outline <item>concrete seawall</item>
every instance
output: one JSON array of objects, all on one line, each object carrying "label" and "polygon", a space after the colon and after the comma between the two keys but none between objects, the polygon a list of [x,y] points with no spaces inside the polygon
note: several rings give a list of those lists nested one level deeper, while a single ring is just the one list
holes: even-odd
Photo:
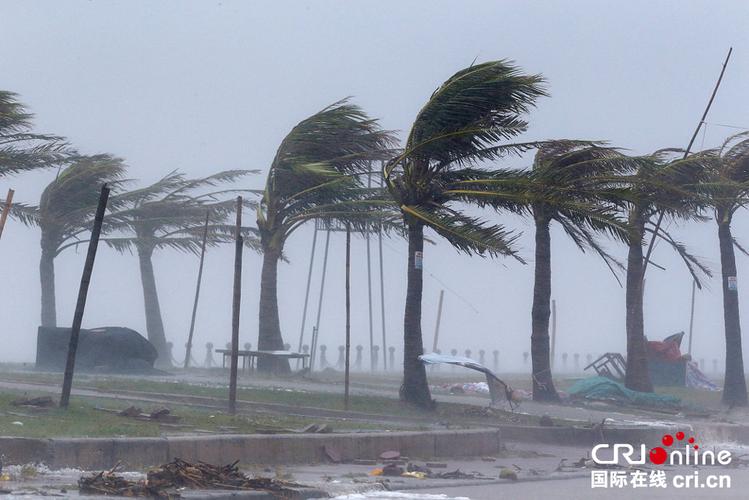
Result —
[{"label": "concrete seawall", "polygon": [[325,447],[335,449],[343,462],[358,459],[376,459],[383,451],[397,450],[404,456],[417,459],[476,457],[496,454],[509,442],[570,446],[592,446],[604,442],[655,445],[665,433],[673,433],[679,430],[706,437],[702,442],[733,442],[749,444],[749,427],[735,425],[715,424],[702,426],[624,428],[550,427],[508,425],[489,429],[432,431],[424,432],[384,432],[378,433],[185,436],[146,438],[65,438],[39,439],[0,437],[0,451],[6,464],[43,463],[54,469],[72,467],[92,470],[110,468],[120,461],[126,468],[134,469],[162,464],[176,458],[213,463],[230,463],[237,460],[245,464],[309,464],[327,461]]}]

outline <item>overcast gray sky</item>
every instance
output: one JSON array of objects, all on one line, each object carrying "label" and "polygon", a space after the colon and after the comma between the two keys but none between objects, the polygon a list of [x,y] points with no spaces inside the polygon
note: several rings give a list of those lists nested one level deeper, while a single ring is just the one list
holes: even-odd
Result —
[{"label": "overcast gray sky", "polygon": [[[388,128],[407,132],[415,114],[437,85],[473,60],[512,59],[528,72],[544,74],[552,97],[540,100],[531,114],[527,139],[565,138],[602,139],[640,154],[664,147],[684,147],[699,119],[729,46],[735,52],[697,148],[712,147],[737,130],[715,124],[749,127],[749,100],[745,98],[749,76],[749,3],[742,1],[360,1],[0,1],[0,88],[17,92],[36,115],[36,130],[64,135],[84,153],[112,152],[128,161],[131,177],[150,183],[175,167],[195,177],[228,168],[257,168],[265,173],[246,181],[247,187],[260,187],[279,142],[296,122],[347,95]],[[533,265],[532,224],[502,215],[496,219],[525,234],[519,243],[530,264],[459,256],[444,240],[425,249],[424,342],[431,346],[439,289],[447,287],[440,343],[442,348],[500,349],[503,365],[518,368],[529,345]],[[553,293],[558,305],[558,353],[624,351],[624,292],[596,257],[580,254],[558,230],[553,231]],[[0,300],[3,318],[1,360],[33,361],[39,313],[38,232],[11,220],[0,244]],[[103,247],[97,260],[83,327],[123,325],[145,332],[137,259]],[[654,257],[668,272],[651,268],[646,281],[646,334],[653,340],[688,327],[691,277],[663,245]],[[181,348],[185,341],[198,262],[196,258],[165,251],[154,257],[168,338]],[[196,336],[201,347],[208,339],[222,346],[230,337],[232,250],[227,248],[209,252]],[[286,341],[297,344],[311,231],[299,231],[286,247],[291,262],[280,267],[279,288],[282,327]],[[694,356],[708,360],[723,358],[722,303],[718,279],[697,295]],[[405,290],[406,244],[393,239],[385,245],[387,332],[400,353]],[[343,335],[343,237],[333,236],[320,341],[337,347]],[[70,324],[85,252],[68,251],[57,260],[58,323]],[[249,252],[245,255],[241,341],[256,343],[260,257]],[[360,239],[354,242],[353,343],[368,343],[365,246]],[[720,274],[715,223],[676,227],[677,235]],[[15,187],[17,200],[35,203],[43,187],[56,175],[52,171],[0,179],[0,191]],[[748,304],[749,258],[738,256],[740,292],[745,323]],[[746,239],[749,213],[736,219],[735,236]],[[375,335],[380,337],[379,303],[375,301]],[[319,266],[312,287],[319,285]],[[517,158],[507,165],[524,166]]]}]

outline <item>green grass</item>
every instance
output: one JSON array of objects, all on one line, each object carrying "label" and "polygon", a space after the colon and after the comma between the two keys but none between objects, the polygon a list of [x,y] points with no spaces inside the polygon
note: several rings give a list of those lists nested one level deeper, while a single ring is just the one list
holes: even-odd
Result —
[{"label": "green grass", "polygon": [[[129,402],[104,398],[72,398],[68,410],[58,408],[40,409],[14,406],[10,403],[22,394],[0,392],[0,436],[43,438],[58,437],[111,437],[115,436],[146,437],[160,436],[165,433],[193,433],[207,431],[221,433],[234,433],[251,434],[266,428],[299,429],[315,421],[300,417],[268,415],[241,415],[233,416],[217,410],[206,410],[176,405],[169,405],[172,414],[181,417],[179,424],[185,427],[163,426],[155,422],[142,421],[99,410],[96,407],[121,410],[129,406]],[[380,429],[383,427],[343,421],[331,425],[336,430],[362,430]],[[147,413],[161,407],[157,405],[132,403]],[[23,422],[22,426],[13,424],[13,422]],[[28,397],[33,397],[39,394],[32,394]]]}]

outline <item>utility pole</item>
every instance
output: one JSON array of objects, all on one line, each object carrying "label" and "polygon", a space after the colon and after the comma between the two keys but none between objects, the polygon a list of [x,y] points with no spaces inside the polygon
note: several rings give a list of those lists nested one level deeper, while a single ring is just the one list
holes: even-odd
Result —
[{"label": "utility pole", "polygon": [[350,373],[350,315],[351,311],[350,300],[350,261],[351,233],[350,224],[346,225],[346,240],[345,285],[345,304],[346,312],[345,335],[345,384],[344,407],[347,411],[349,407]]},{"label": "utility pole", "polygon": [[551,318],[552,324],[551,331],[550,364],[551,368],[555,367],[554,366],[555,354],[556,332],[556,301],[552,298],[551,305]]},{"label": "utility pole", "polygon": [[101,189],[100,196],[97,207],[83,271],[72,325],[62,391],[60,407],[68,409],[73,379],[75,362],[81,326],[89,287],[102,226],[105,212],[110,192],[110,188],[105,183]]},{"label": "utility pole", "polygon": [[441,320],[443,302],[444,294],[444,289],[442,289],[439,296],[437,316],[435,327],[435,330],[433,342],[433,347],[432,351],[436,352],[438,344],[438,339]]},{"label": "utility pole", "polygon": [[243,238],[241,233],[242,215],[242,197],[237,197],[236,216],[236,235],[233,294],[232,313],[232,343],[231,354],[230,377],[229,412],[232,414],[236,413],[237,375],[238,367],[239,333],[240,314],[241,292],[242,257],[243,249]]},{"label": "utility pole", "polygon": [[209,212],[206,212],[205,222],[202,239],[199,269],[192,313],[185,358],[184,363],[184,369],[188,368],[191,355],[191,351],[198,304],[200,292],[206,247],[209,221]]},{"label": "utility pole", "polygon": [[694,321],[695,303],[696,286],[696,282],[693,278],[692,283],[691,302],[690,315],[689,330],[688,351],[688,355],[692,353],[693,328]]}]

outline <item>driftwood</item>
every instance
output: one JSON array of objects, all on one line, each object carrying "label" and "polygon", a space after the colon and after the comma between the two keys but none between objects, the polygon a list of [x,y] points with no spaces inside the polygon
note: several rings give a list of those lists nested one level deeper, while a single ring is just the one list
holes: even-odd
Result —
[{"label": "driftwood", "polygon": [[237,462],[223,466],[217,466],[201,462],[192,463],[177,458],[174,461],[148,472],[146,481],[130,481],[116,474],[116,468],[79,479],[79,489],[81,493],[88,494],[132,496],[142,496],[158,498],[179,498],[178,490],[182,488],[197,489],[246,490],[265,491],[277,498],[289,498],[296,492],[292,489],[302,486],[295,483],[268,478],[249,478],[238,469]]}]

